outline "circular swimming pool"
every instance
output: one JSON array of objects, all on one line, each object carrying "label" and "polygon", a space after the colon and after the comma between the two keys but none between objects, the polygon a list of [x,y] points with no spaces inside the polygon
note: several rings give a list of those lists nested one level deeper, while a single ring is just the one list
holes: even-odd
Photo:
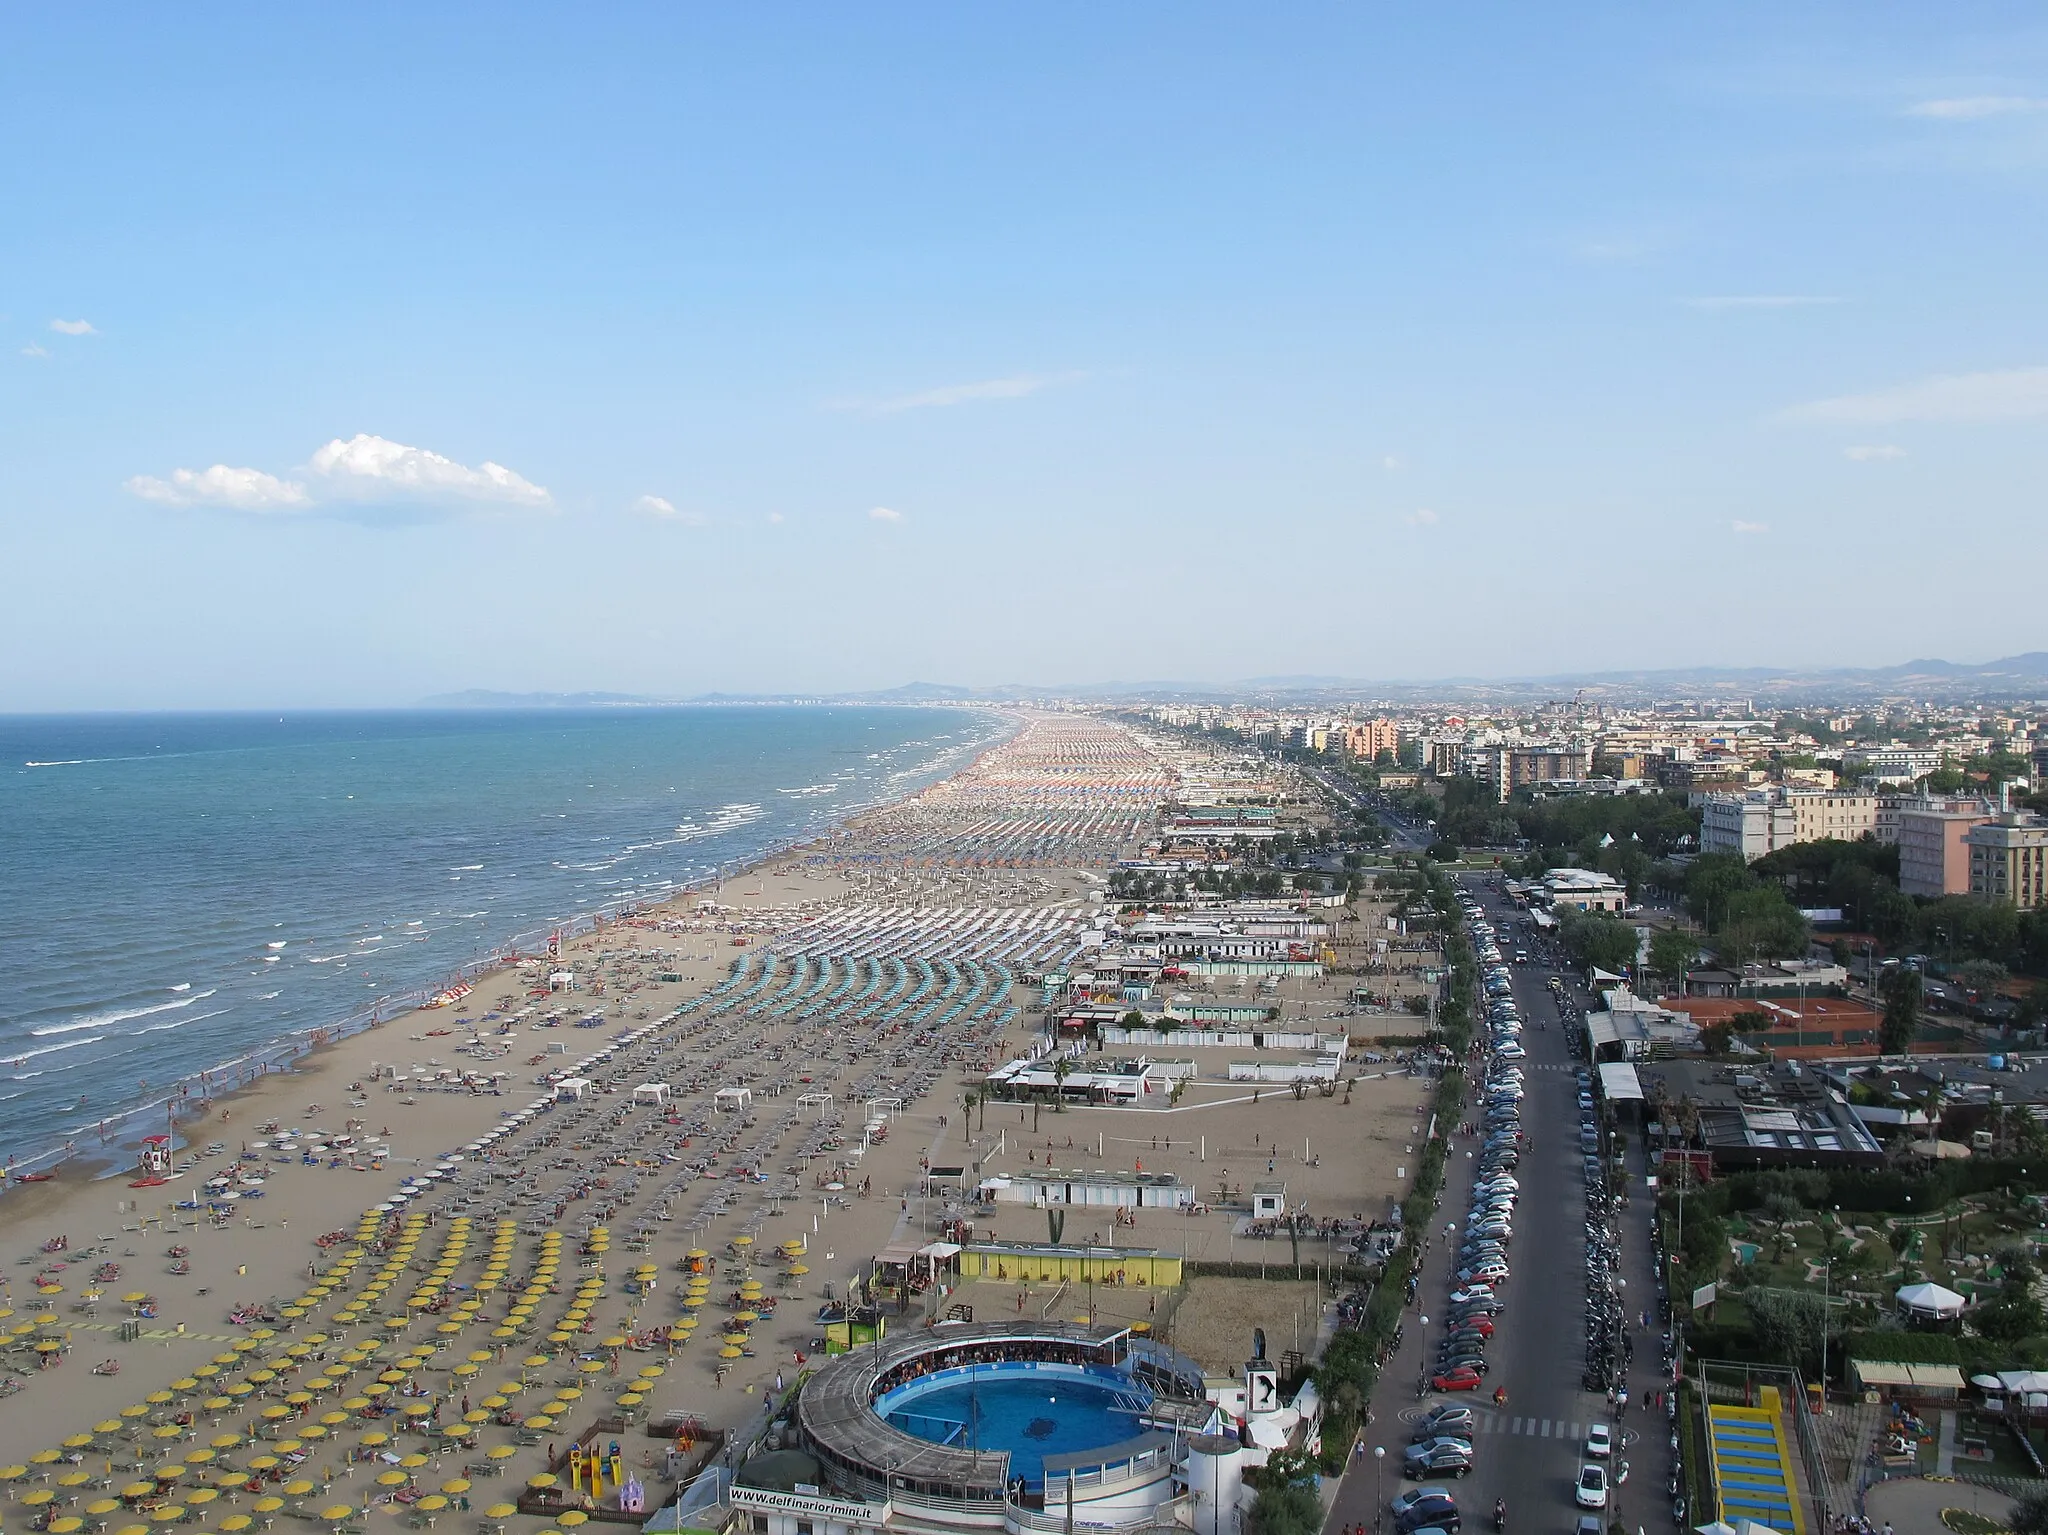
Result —
[{"label": "circular swimming pool", "polygon": [[1008,1363],[945,1370],[900,1387],[876,1401],[875,1410],[893,1427],[923,1440],[961,1450],[1010,1453],[1009,1476],[1024,1478],[1034,1492],[1043,1486],[1045,1457],[1093,1451],[1130,1439],[1144,1431],[1140,1415],[1150,1394],[1123,1376],[1065,1365],[1042,1363]]}]

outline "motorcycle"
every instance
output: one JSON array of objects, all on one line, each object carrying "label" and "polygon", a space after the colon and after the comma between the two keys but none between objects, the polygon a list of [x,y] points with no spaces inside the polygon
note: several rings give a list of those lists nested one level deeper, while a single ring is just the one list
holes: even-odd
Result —
[{"label": "motorcycle", "polygon": [[1505,1532],[1506,1514],[1504,1500],[1497,1500],[1494,1511],[1494,1527],[1497,1532]]}]

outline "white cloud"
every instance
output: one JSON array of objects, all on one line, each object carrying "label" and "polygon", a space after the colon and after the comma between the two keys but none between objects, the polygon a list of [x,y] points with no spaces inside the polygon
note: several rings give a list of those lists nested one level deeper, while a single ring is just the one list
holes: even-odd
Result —
[{"label": "white cloud", "polygon": [[20,348],[21,355],[32,358],[43,359],[50,357],[51,353],[38,343],[32,341]]},{"label": "white cloud", "polygon": [[1731,523],[1733,533],[1738,536],[1753,535],[1760,535],[1768,533],[1770,527],[1767,523],[1737,519]]},{"label": "white cloud", "polygon": [[1405,521],[1411,526],[1432,526],[1437,524],[1439,520],[1439,515],[1435,510],[1427,508],[1420,508],[1406,515]]},{"label": "white cloud", "polygon": [[347,441],[336,438],[313,454],[309,468],[338,499],[469,501],[542,508],[551,504],[550,492],[491,460],[473,468],[426,449],[406,445],[369,434],[359,434]]},{"label": "white cloud", "polygon": [[1969,97],[1934,99],[1916,103],[1908,109],[1909,115],[1942,120],[1978,120],[2000,116],[2034,114],[2048,112],[2048,98],[2035,97],[1982,95]]},{"label": "white cloud", "polygon": [[1839,304],[1844,300],[1835,296],[1813,295],[1720,295],[1689,298],[1682,301],[1687,307],[1707,310],[1776,309]]},{"label": "white cloud", "polygon": [[1399,471],[1405,467],[1403,460],[1399,456],[1390,454],[1384,456],[1381,461],[1381,467],[1385,470],[1391,472]]},{"label": "white cloud", "polygon": [[690,510],[681,510],[665,498],[650,494],[639,497],[633,504],[634,510],[657,519],[672,521],[691,526],[701,526],[706,520],[702,513]]},{"label": "white cloud", "polygon": [[883,522],[894,523],[903,522],[905,518],[902,512],[886,507],[878,506],[870,509],[868,515],[870,519]]},{"label": "white cloud", "polygon": [[1881,424],[1908,421],[1994,422],[2048,417],[2048,366],[1966,374],[1937,376],[1887,389],[1805,403],[1782,412],[1780,419],[1794,423]]},{"label": "white cloud", "polygon": [[832,402],[832,408],[883,415],[925,408],[953,406],[973,402],[1022,398],[1057,384],[1082,377],[1078,372],[1052,376],[1020,375],[940,387],[899,396],[878,399],[856,398]]},{"label": "white cloud", "polygon": [[142,475],[126,480],[125,489],[143,499],[174,506],[212,505],[259,512],[307,507],[311,503],[305,484],[284,480],[256,469],[218,464],[204,470],[174,469],[168,479]]},{"label": "white cloud", "polygon": [[94,326],[87,320],[74,320],[52,319],[49,323],[50,331],[71,336],[81,336],[98,334]]},{"label": "white cloud", "polygon": [[1857,445],[1846,447],[1843,454],[1851,460],[1860,462],[1904,459],[1907,455],[1906,450],[1896,445],[1882,444],[1878,445]]},{"label": "white cloud", "polygon": [[784,514],[777,512],[772,512],[768,514],[767,519],[769,523],[779,525],[785,521]]}]

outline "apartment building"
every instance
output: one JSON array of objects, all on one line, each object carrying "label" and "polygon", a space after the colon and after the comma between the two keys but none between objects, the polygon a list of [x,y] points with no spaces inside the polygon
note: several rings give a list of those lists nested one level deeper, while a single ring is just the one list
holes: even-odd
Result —
[{"label": "apartment building", "polygon": [[1590,745],[1575,742],[1570,744],[1553,743],[1517,746],[1509,749],[1506,765],[1507,792],[1541,783],[1579,780],[1591,777],[1593,755]]},{"label": "apartment building", "polygon": [[1874,793],[1816,789],[1787,789],[1784,797],[1794,810],[1795,830],[1794,841],[1815,841],[1830,838],[1853,841],[1874,833],[1877,813],[1877,797]]},{"label": "apartment building", "polygon": [[2048,905],[2048,819],[2031,813],[2006,812],[1968,829],[1963,835],[1969,858],[1969,894],[2026,909]]},{"label": "apartment building", "polygon": [[1923,800],[1901,807],[1897,813],[1896,840],[1899,851],[1899,888],[1907,895],[1930,898],[1971,892],[1971,850],[1966,840],[1968,831],[1993,819],[1991,805],[1980,800]]},{"label": "apartment building", "polygon": [[1796,840],[1794,810],[1780,796],[1764,789],[1737,794],[1711,794],[1699,803],[1703,818],[1699,844],[1703,853],[1735,853],[1749,863]]},{"label": "apartment building", "polygon": [[1387,718],[1378,718],[1366,722],[1347,724],[1342,729],[1343,749],[1347,754],[1370,762],[1376,760],[1382,751],[1398,756],[1399,748],[1399,734],[1395,721]]},{"label": "apartment building", "polygon": [[1878,796],[1866,793],[1772,787],[1740,793],[1711,793],[1697,800],[1703,816],[1701,851],[1737,853],[1750,862],[1794,843],[1827,839],[1856,840],[1875,831]]}]

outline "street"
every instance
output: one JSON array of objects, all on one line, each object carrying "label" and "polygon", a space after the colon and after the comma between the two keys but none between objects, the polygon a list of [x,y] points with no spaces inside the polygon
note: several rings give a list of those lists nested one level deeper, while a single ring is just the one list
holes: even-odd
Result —
[{"label": "street", "polygon": [[[1615,1211],[1622,1249],[1623,1305],[1636,1343],[1630,1406],[1618,1414],[1602,1394],[1581,1389],[1585,1363],[1585,1179],[1578,1144],[1575,1061],[1568,1053],[1566,1027],[1578,1028],[1587,997],[1530,936],[1521,943],[1537,962],[1512,967],[1512,989],[1524,1021],[1526,1097],[1521,1106],[1528,1143],[1515,1174],[1521,1185],[1508,1261],[1513,1275],[1499,1291],[1506,1304],[1486,1353],[1491,1370],[1478,1392],[1417,1395],[1416,1384],[1437,1347],[1461,1234],[1453,1230],[1470,1204],[1478,1138],[1454,1134],[1444,1193],[1401,1349],[1380,1379],[1365,1455],[1355,1457],[1324,1528],[1392,1528],[1392,1519],[1374,1520],[1395,1495],[1414,1486],[1400,1477],[1401,1458],[1416,1419],[1439,1402],[1470,1406],[1476,1416],[1473,1472],[1448,1485],[1468,1532],[1489,1528],[1496,1499],[1506,1502],[1509,1528],[1570,1531],[1584,1512],[1574,1505],[1573,1486],[1589,1428],[1605,1423],[1615,1431],[1612,1471],[1629,1464],[1627,1484],[1611,1490],[1606,1523],[1669,1529],[1672,1457],[1665,1417],[1651,1406],[1661,1353],[1650,1248],[1652,1201],[1643,1187],[1641,1152],[1630,1152],[1630,1202]],[[1503,948],[1512,952],[1525,932],[1514,909],[1481,876],[1467,876],[1460,886],[1482,900]],[[1555,974],[1566,979],[1569,1023],[1562,1021],[1547,982]],[[1635,1327],[1642,1310],[1651,1312],[1649,1330]],[[1385,1448],[1386,1461],[1375,1473],[1375,1447]],[[1493,1405],[1496,1386],[1508,1393],[1504,1407]]]}]

